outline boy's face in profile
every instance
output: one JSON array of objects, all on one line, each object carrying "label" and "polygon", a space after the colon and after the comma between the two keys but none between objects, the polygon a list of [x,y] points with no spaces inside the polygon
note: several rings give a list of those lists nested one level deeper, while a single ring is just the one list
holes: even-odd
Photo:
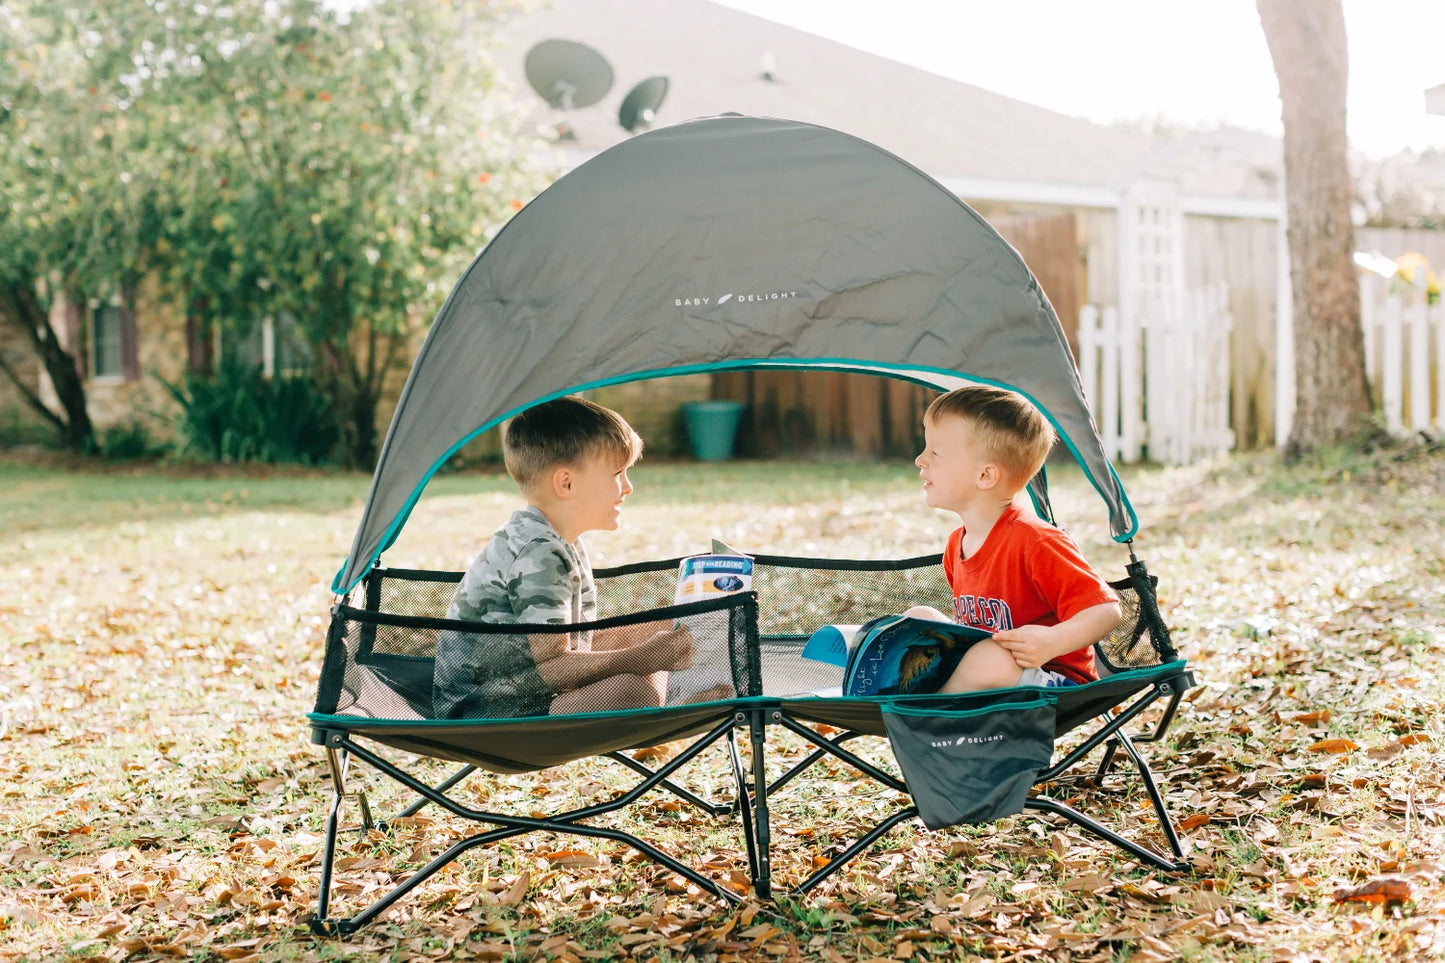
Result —
[{"label": "boy's face in profile", "polygon": [[587,456],[579,465],[572,469],[573,475],[572,488],[575,517],[582,531],[611,531],[619,529],[623,501],[634,489],[627,475],[631,463],[615,454],[604,452]]},{"label": "boy's face in profile", "polygon": [[972,426],[964,419],[950,414],[924,424],[925,447],[915,461],[923,481],[925,504],[931,507],[958,512],[970,505],[979,495],[995,485],[1000,475],[999,466],[987,460],[974,444]]}]

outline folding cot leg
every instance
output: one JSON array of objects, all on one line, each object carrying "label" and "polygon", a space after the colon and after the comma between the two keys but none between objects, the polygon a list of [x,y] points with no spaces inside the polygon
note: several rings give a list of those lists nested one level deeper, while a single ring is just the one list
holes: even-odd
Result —
[{"label": "folding cot leg", "polygon": [[314,931],[323,934],[334,933],[333,923],[328,919],[330,891],[333,873],[336,843],[341,807],[346,794],[345,785],[345,774],[347,766],[347,756],[345,752],[328,746],[325,751],[333,783],[333,798],[326,818],[319,887],[316,912],[311,924]]},{"label": "folding cot leg", "polygon": [[1105,744],[1103,755],[1094,777],[1094,785],[1100,786],[1110,770],[1118,748],[1118,742],[1112,739]]},{"label": "folding cot leg", "polygon": [[[1170,859],[1127,839],[1067,805],[1046,796],[1031,796],[1024,802],[1025,808],[1049,812],[1062,817],[1152,865],[1170,872],[1182,872],[1189,869],[1173,823],[1149,766],[1128,736],[1119,729],[1123,716],[1117,716],[1108,729],[1094,735],[1065,760],[1040,776],[1040,782],[1048,781],[1072,764],[1086,751],[1096,746],[1105,738],[1109,739],[1108,755],[1112,756],[1115,747],[1122,747],[1134,763],[1153,806],[1174,858]],[[1143,706],[1137,703],[1126,715],[1133,716]]]},{"label": "folding cot leg", "polygon": [[[795,720],[774,712],[774,720],[797,734],[818,749],[778,781],[779,786],[824,753],[832,755],[884,786],[906,794],[906,783],[840,746],[844,742],[862,734],[854,732],[846,732],[831,740]],[[917,807],[910,804],[881,821],[871,830],[828,863],[790,891],[794,894],[803,894],[842,868],[900,823],[917,815]]]},{"label": "folding cot leg", "polygon": [[324,928],[320,931],[325,933],[330,921],[327,918],[335,852],[336,838],[340,809],[343,797],[341,793],[334,793],[325,824],[325,835],[323,847],[317,908],[312,924],[314,930],[318,925]]},{"label": "folding cot leg", "polygon": [[[512,816],[470,808],[405,772],[380,755],[353,741],[344,730],[315,733],[312,740],[327,747],[336,793],[328,819],[326,844],[322,859],[322,881],[317,913],[310,923],[314,934],[329,936],[354,933],[467,850],[529,832],[546,831],[623,843],[724,901],[739,902],[740,896],[641,838],[621,830],[585,824],[582,820],[622,809],[669,780],[674,773],[739,724],[731,718],[706,734],[631,790],[602,803],[543,818]],[[341,800],[345,797],[344,772],[350,755],[456,816],[476,822],[495,824],[497,828],[462,839],[356,915],[341,919],[329,919],[329,891],[333,874],[335,843]]]},{"label": "folding cot leg", "polygon": [[794,894],[805,893],[842,868],[867,849],[899,823],[916,816],[919,812],[915,806],[910,806],[896,812],[878,824],[871,830],[793,889]]},{"label": "folding cot leg", "polygon": [[[436,792],[443,793],[448,791],[472,773],[476,771],[477,767],[471,764],[466,764],[434,788]],[[432,803],[428,798],[421,797],[391,819],[409,818]],[[386,830],[386,822],[378,822],[378,828]]]},{"label": "folding cot leg", "polygon": [[771,721],[780,722],[782,717],[780,712],[773,710],[754,710],[749,715],[749,728],[751,740],[751,753],[753,796],[753,810],[755,819],[757,859],[753,871],[753,885],[758,898],[771,900],[770,828],[767,798],[768,790],[765,753],[766,739],[767,713],[771,712]]},{"label": "folding cot leg", "polygon": [[1150,768],[1130,739],[1121,732],[1117,737],[1120,743],[1132,760],[1137,768],[1167,841],[1179,864],[1177,868],[1182,869],[1188,868],[1188,863],[1184,859],[1184,853],[1171,817],[1166,808],[1165,800],[1157,785]]},{"label": "folding cot leg", "polygon": [[[737,788],[737,810],[741,820],[749,864],[750,879],[756,884],[761,872],[758,855],[756,826],[754,822],[755,812],[752,802],[752,796],[743,767],[737,743],[737,734],[735,728],[728,733],[730,757]],[[734,718],[736,724],[741,725],[746,719],[745,713],[737,713]]]},{"label": "folding cot leg", "polygon": [[[664,780],[658,784],[659,788],[664,789],[699,809],[713,816],[725,815],[734,809],[733,805],[710,802],[670,780]],[[636,773],[648,777],[655,775],[655,770],[621,752],[608,752],[604,757],[615,761]]]}]

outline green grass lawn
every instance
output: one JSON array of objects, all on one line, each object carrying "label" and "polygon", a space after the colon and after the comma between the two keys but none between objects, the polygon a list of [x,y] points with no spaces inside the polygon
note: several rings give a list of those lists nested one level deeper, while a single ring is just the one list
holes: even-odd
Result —
[{"label": "green grass lawn", "polygon": [[[314,698],[334,574],[350,544],[370,479],[351,473],[0,461],[0,961],[69,959],[336,960],[973,958],[1116,960],[1435,959],[1445,952],[1445,727],[1439,714],[1445,607],[1445,454],[1421,447],[1328,457],[1287,469],[1260,455],[1192,469],[1137,468],[1121,472],[1145,526],[1136,546],[1161,578],[1161,602],[1200,678],[1165,744],[1150,748],[1197,870],[1179,878],[1148,871],[1092,839],[1028,815],[937,834],[906,823],[808,898],[727,908],[691,893],[613,843],[526,836],[470,853],[350,941],[315,941],[304,926],[318,886],[316,856],[330,783],[304,721]],[[921,505],[914,470],[906,463],[641,463],[621,530],[590,539],[598,565],[702,551],[715,534],[748,551],[889,559],[938,549],[954,521]],[[385,563],[460,569],[518,503],[509,481],[498,474],[442,474],[430,485]],[[780,800],[774,828],[779,881],[795,880],[893,798],[832,764]],[[390,836],[346,837],[340,912],[360,906],[466,830],[431,811]],[[479,776],[462,791],[473,804],[524,811],[603,800],[622,782],[608,767],[586,760],[540,776]],[[722,880],[745,862],[738,833],[651,797],[617,824],[644,832]],[[1118,574],[1127,554],[1108,540],[1102,503],[1076,470],[1053,471],[1056,511],[1101,570]],[[1404,901],[1360,902],[1342,896],[1371,880],[1398,881]],[[1104,793],[1099,804],[1115,818],[1138,819],[1138,798]],[[721,792],[723,770],[716,759],[693,777]],[[374,784],[379,811],[396,800]]]}]

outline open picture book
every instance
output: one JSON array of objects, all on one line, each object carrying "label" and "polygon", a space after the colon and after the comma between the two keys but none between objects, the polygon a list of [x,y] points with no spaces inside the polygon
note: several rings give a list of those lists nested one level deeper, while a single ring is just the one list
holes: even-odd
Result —
[{"label": "open picture book", "polygon": [[678,604],[702,601],[722,595],[751,590],[754,564],[752,558],[737,551],[718,539],[713,539],[711,553],[685,557],[680,562],[674,602]]},{"label": "open picture book", "polygon": [[972,644],[990,636],[987,632],[955,623],[897,615],[884,615],[859,626],[827,625],[814,632],[803,646],[802,657],[843,668],[841,692],[845,696],[920,694],[937,691],[957,667],[964,654]]},{"label": "open picture book", "polygon": [[[754,559],[713,538],[712,552],[683,558],[679,563],[674,603],[680,604],[703,601],[752,589]],[[694,658],[691,667],[669,672],[667,704],[672,705],[690,700],[732,679],[725,637],[710,637],[717,634],[701,631],[697,620],[692,620],[688,627],[693,632]]]}]

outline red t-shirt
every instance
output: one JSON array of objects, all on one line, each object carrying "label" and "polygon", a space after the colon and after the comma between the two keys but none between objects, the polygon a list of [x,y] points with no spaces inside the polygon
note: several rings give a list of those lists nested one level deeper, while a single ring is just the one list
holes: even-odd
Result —
[{"label": "red t-shirt", "polygon": [[[955,602],[954,621],[994,633],[1026,624],[1055,625],[1092,606],[1119,601],[1115,592],[1095,573],[1071,538],[1047,522],[1023,513],[1011,504],[993,526],[981,547],[967,560],[961,556],[961,542],[966,530],[961,526],[950,535],[944,555],[944,568]],[[1043,667],[1081,682],[1097,680],[1092,644],[1050,661]]]}]

